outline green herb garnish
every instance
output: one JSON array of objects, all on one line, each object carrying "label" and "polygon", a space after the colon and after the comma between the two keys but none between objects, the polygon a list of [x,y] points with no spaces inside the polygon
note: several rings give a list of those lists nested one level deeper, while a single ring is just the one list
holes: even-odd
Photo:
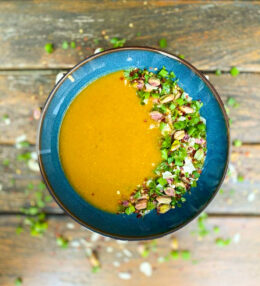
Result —
[{"label": "green herb garnish", "polygon": [[115,37],[114,37],[110,39],[110,42],[113,46],[113,48],[123,47],[126,41],[126,39],[124,38],[120,38],[122,39]]},{"label": "green herb garnish", "polygon": [[215,75],[220,76],[222,73],[220,69],[218,69],[215,71]]},{"label": "green herb garnish", "polygon": [[164,38],[162,38],[159,40],[159,44],[160,48],[166,48],[167,46],[167,40]]},{"label": "green herb garnish", "polygon": [[233,145],[236,147],[241,147],[242,145],[242,141],[238,139],[236,139],[233,141]]},{"label": "green herb garnish", "polygon": [[54,47],[52,43],[49,43],[45,44],[45,51],[49,54],[50,54],[54,51]]},{"label": "green herb garnish", "polygon": [[240,72],[237,67],[232,67],[230,71],[230,74],[235,77],[236,76],[240,74]]}]

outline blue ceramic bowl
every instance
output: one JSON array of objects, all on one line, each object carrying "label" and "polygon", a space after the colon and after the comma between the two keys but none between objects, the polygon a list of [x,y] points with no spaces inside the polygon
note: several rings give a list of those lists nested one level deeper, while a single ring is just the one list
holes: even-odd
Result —
[{"label": "blue ceramic bowl", "polygon": [[[150,48],[140,47],[127,47],[123,48],[108,50],[90,57],[81,62],[65,75],[56,85],[49,96],[43,110],[39,128],[37,149],[40,167],[42,175],[49,190],[57,202],[71,217],[84,226],[101,234],[120,239],[135,240],[150,239],[159,237],[177,230],[185,225],[198,215],[212,200],[220,186],[226,173],[229,153],[229,134],[227,117],[221,99],[209,81],[196,69],[186,61],[165,52]],[[115,71],[135,67],[143,68],[156,67],[160,70],[164,65],[167,70],[174,71],[179,81],[179,85],[191,96],[195,99],[199,99],[204,103],[200,113],[207,121],[207,146],[208,150],[203,171],[200,177],[196,188],[192,189],[191,194],[186,195],[187,200],[182,207],[170,211],[162,215],[157,215],[154,210],[143,218],[137,218],[135,214],[128,216],[123,214],[119,215],[108,213],[94,207],[79,196],[69,183],[63,171],[59,157],[59,132],[64,115],[72,101],[83,88],[98,78]]]}]

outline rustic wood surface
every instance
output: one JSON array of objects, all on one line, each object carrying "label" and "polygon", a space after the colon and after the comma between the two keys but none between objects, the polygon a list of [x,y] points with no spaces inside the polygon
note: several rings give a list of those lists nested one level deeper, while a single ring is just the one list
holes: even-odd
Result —
[{"label": "rustic wood surface", "polygon": [[[0,286],[14,285],[16,277],[22,277],[23,285],[68,286],[104,286],[131,285],[135,283],[141,286],[162,284],[192,286],[202,285],[212,286],[219,285],[256,286],[260,285],[260,136],[260,22],[260,1],[161,1],[103,0],[73,1],[43,0],[9,1],[1,0],[0,5],[0,255]],[[90,54],[98,47],[110,48],[109,39],[116,36],[127,39],[126,45],[143,45],[158,47],[158,40],[163,37],[167,39],[167,51],[185,55],[186,59],[206,74],[218,91],[224,102],[231,96],[240,104],[237,108],[230,108],[232,140],[239,139],[243,141],[242,147],[232,147],[230,170],[221,191],[207,209],[209,216],[206,225],[211,231],[203,240],[190,232],[198,227],[196,221],[176,233],[180,250],[191,250],[191,259],[158,263],[158,257],[164,257],[171,249],[172,235],[158,240],[158,249],[143,259],[138,251],[140,243],[135,242],[120,244],[116,241],[97,237],[74,222],[52,201],[47,203],[44,211],[48,216],[49,230],[40,238],[32,237],[27,229],[18,236],[15,229],[25,217],[20,209],[34,204],[34,192],[27,188],[32,183],[37,186],[41,181],[39,171],[28,168],[28,163],[17,159],[20,153],[35,151],[35,139],[38,122],[33,116],[34,110],[43,105],[55,82],[55,76],[60,70],[65,71]],[[86,254],[90,248],[97,251],[101,264],[101,270],[93,275]],[[152,277],[146,277],[139,269],[141,262],[149,262],[153,268]],[[31,146],[21,149],[15,146],[16,138],[25,134]],[[56,243],[57,234],[69,239],[69,248],[61,249]],[[231,244],[222,248],[216,245],[215,238],[232,238]],[[75,41],[77,48],[64,50],[60,47],[64,41]],[[234,78],[228,72],[232,66],[237,66],[242,73]],[[44,45],[48,42],[53,43],[55,48],[52,54],[44,52]],[[127,281],[119,278],[119,272],[131,273],[131,279]],[[216,68],[225,71],[220,77],[214,74]],[[217,224],[221,228],[218,235],[212,230]],[[238,181],[238,175],[245,176],[242,182]],[[112,265],[115,261],[120,262],[119,268]],[[8,114],[9,120],[2,120]]]},{"label": "rustic wood surface", "polygon": [[[72,285],[109,285],[114,286],[135,284],[139,286],[154,285],[161,285],[218,286],[237,285],[258,286],[256,282],[260,280],[260,232],[260,218],[210,218],[206,224],[209,229],[217,225],[221,228],[219,235],[212,234],[199,241],[196,235],[192,235],[191,231],[196,230],[195,221],[176,234],[180,250],[191,250],[191,259],[187,261],[180,259],[175,261],[171,260],[163,263],[158,263],[158,257],[166,256],[171,250],[172,235],[158,240],[158,250],[145,258],[141,258],[137,248],[140,243],[132,242],[125,244],[119,244],[113,240],[105,241],[101,238],[91,242],[94,238],[90,232],[83,230],[76,223],[74,229],[68,229],[67,223],[72,223],[70,218],[52,217],[49,221],[49,230],[43,238],[31,238],[24,234],[16,235],[14,230],[19,220],[14,217],[1,216],[0,221],[0,241],[0,252],[2,257],[9,257],[0,261],[0,273],[4,273],[1,285],[11,286],[16,277],[24,277],[24,285],[28,286],[43,285],[67,286]],[[103,269],[98,273],[92,275],[86,255],[86,250],[90,247],[98,250],[99,256]],[[61,249],[56,245],[55,236],[62,233],[69,238],[71,246],[67,249]],[[235,237],[235,242],[226,247],[218,247],[214,241],[217,236],[226,237]],[[139,271],[139,266],[143,261],[151,263],[153,270],[153,275],[149,278]],[[127,281],[119,279],[118,272],[128,272],[132,275],[131,280]],[[120,263],[119,267],[114,266],[115,261]],[[124,249],[130,251],[127,256]],[[108,253],[109,247],[112,252]]]},{"label": "rustic wood surface", "polygon": [[[245,71],[260,71],[260,42],[259,15],[260,7],[259,2],[243,1],[218,1],[214,2],[200,1],[100,1],[91,0],[87,1],[59,1],[0,1],[0,8],[1,13],[0,22],[0,38],[1,42],[0,63],[0,68],[4,69],[31,68],[69,68],[85,57],[91,54],[95,46],[94,39],[100,39],[100,46],[109,47],[108,42],[100,32],[105,31],[108,37],[118,36],[127,38],[127,45],[140,45],[157,46],[159,38],[164,37],[168,39],[167,51],[184,54],[194,65],[203,70],[214,70],[218,68],[227,70],[234,65]],[[61,45],[64,40],[70,41],[75,40],[81,49],[65,51],[61,49]],[[47,55],[44,50],[45,42],[55,42],[57,49],[52,55]],[[133,28],[129,27],[129,23],[133,23]]]},{"label": "rustic wood surface", "polygon": [[[260,146],[254,145],[246,145],[239,148],[233,148],[233,151],[231,155],[231,162],[235,167],[237,173],[246,176],[243,182],[237,182],[235,176],[227,176],[223,188],[224,192],[217,195],[216,199],[211,203],[207,210],[208,213],[245,214],[260,214],[260,194],[259,190],[260,184]],[[32,196],[28,196],[26,190],[29,183],[33,183],[36,185],[42,180],[38,172],[32,172],[28,167],[26,162],[21,162],[16,159],[18,155],[28,151],[33,151],[34,147],[27,148],[23,150],[14,148],[13,146],[2,146],[0,153],[0,162],[3,162],[5,158],[10,160],[9,166],[4,166],[0,164],[0,173],[6,175],[2,177],[1,182],[3,186],[0,195],[0,210],[6,212],[12,212],[19,213],[22,206],[23,207],[30,205],[30,200]],[[63,213],[56,203],[50,201],[47,205],[45,210],[49,213]],[[254,194],[255,199],[251,202],[248,201],[248,197],[252,194]]]},{"label": "rustic wood surface", "polygon": [[[33,119],[33,110],[38,107],[43,105],[47,97],[55,83],[55,78],[58,71],[48,71],[42,71],[4,72],[0,73],[0,118],[5,114],[9,115],[11,121],[11,125],[5,125],[4,122],[0,122],[1,131],[0,134],[0,142],[11,144],[15,142],[16,137],[26,134],[29,141],[33,144],[35,143],[38,121]],[[207,74],[209,79],[216,88],[225,103],[229,97],[235,98],[239,103],[239,107],[235,108],[230,108],[230,116],[233,121],[231,128],[231,132],[232,138],[236,138],[248,143],[255,143],[260,142],[260,116],[259,112],[252,112],[252,110],[260,110],[260,74],[245,73],[235,78],[228,74],[217,76],[213,74]]]}]

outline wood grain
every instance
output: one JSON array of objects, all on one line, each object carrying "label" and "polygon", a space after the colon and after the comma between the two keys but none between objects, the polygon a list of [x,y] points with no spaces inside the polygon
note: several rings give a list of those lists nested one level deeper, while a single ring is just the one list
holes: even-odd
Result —
[{"label": "wood grain", "polygon": [[[224,192],[217,195],[217,196],[209,206],[206,211],[210,213],[235,214],[260,214],[260,156],[260,146],[244,146],[240,148],[234,148],[231,157],[231,162],[235,169],[237,174],[241,174],[245,176],[244,182],[238,182],[235,180],[236,176],[228,176],[223,186]],[[29,206],[33,196],[33,192],[29,192],[29,196],[25,191],[29,183],[36,185],[41,181],[39,173],[29,170],[25,162],[20,162],[16,160],[18,154],[25,151],[18,150],[12,146],[3,146],[0,150],[0,163],[5,159],[10,159],[10,165],[7,167],[0,164],[0,181],[2,185],[2,190],[0,193],[0,209],[2,213],[19,212],[21,207]],[[45,211],[48,213],[63,213],[54,201],[46,205]],[[28,151],[33,151],[34,147],[28,149]],[[13,178],[15,182],[11,182]]]},{"label": "wood grain", "polygon": [[[152,253],[146,258],[141,258],[137,250],[139,243],[135,242],[130,242],[126,244],[119,244],[114,240],[105,241],[102,237],[91,243],[91,233],[76,225],[73,230],[67,228],[67,223],[72,223],[71,219],[63,217],[53,217],[49,219],[49,230],[42,238],[32,238],[26,232],[18,236],[14,232],[19,219],[12,217],[0,216],[0,251],[1,255],[0,264],[0,286],[12,286],[15,278],[21,276],[26,286],[43,285],[43,280],[45,286],[79,286],[83,285],[94,286],[108,286],[131,285],[137,281],[139,286],[152,285],[161,285],[218,286],[241,285],[254,286],[259,285],[260,279],[260,236],[259,232],[260,226],[260,218],[209,218],[206,227],[212,230],[210,235],[199,241],[196,236],[190,234],[196,227],[196,222],[192,223],[175,234],[179,242],[180,250],[191,250],[191,260],[186,261],[181,259],[175,261],[171,260],[162,264],[157,261],[159,256],[163,257],[169,253],[172,237],[168,236],[157,241],[158,246],[157,251]],[[102,267],[99,273],[92,274],[85,252],[88,247],[97,250]],[[230,245],[222,248],[216,245],[214,241],[217,236],[212,231],[214,225],[221,227],[218,236],[225,238],[237,238]],[[68,249],[60,249],[56,244],[55,236],[61,233],[71,241]],[[139,271],[140,264],[145,261],[149,262],[153,268],[153,273],[151,277],[147,277]],[[118,276],[118,272],[131,272],[131,280],[121,280]],[[112,266],[114,261],[118,261],[121,265],[117,267]],[[123,249],[127,249],[132,256],[128,257]],[[107,252],[108,247],[112,248],[112,253]]]},{"label": "wood grain", "polygon": [[[183,54],[197,67],[204,70],[214,70],[218,68],[228,70],[234,65],[245,71],[260,71],[260,26],[259,15],[260,7],[259,2],[239,1],[218,1],[214,2],[202,1],[98,1],[98,6],[95,0],[83,1],[0,1],[0,69],[70,68],[82,59],[92,54],[95,47],[100,46],[106,48],[111,47],[105,36],[109,38],[116,36],[127,38],[127,45],[143,45],[157,47],[160,38],[165,37],[168,42],[167,51]],[[76,41],[78,49],[61,50],[63,41]],[[55,52],[49,56],[44,50],[44,45],[49,42],[55,44]],[[94,43],[94,39],[100,40],[98,45]]]},{"label": "wood grain", "polygon": [[[33,110],[39,106],[43,105],[49,93],[53,87],[55,82],[55,76],[59,71],[47,71],[15,72],[5,72],[0,74],[0,119],[5,113],[9,116],[11,121],[11,125],[5,125],[3,120],[0,120],[0,143],[14,144],[15,138],[25,133],[29,141],[34,144],[36,136],[36,132],[38,121],[33,118]],[[260,110],[260,74],[242,74],[237,77],[233,77],[227,74],[221,76],[217,76],[210,74],[209,78],[218,91],[224,103],[228,97],[234,97],[240,105],[238,108],[230,108],[230,116],[233,121],[231,128],[231,134],[233,139],[239,139],[248,143],[255,143],[260,142],[260,114],[256,111]]]}]

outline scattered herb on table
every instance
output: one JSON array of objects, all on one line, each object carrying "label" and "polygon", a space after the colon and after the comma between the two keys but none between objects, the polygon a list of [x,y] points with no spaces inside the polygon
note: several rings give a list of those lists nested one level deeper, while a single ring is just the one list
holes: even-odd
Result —
[{"label": "scattered herb on table", "polygon": [[10,164],[10,160],[8,159],[4,159],[2,162],[3,165],[5,166],[9,166]]},{"label": "scattered herb on table", "polygon": [[28,206],[21,208],[21,212],[25,215],[25,217],[16,229],[16,233],[19,234],[26,228],[29,227],[30,231],[31,236],[40,236],[44,234],[48,227],[48,223],[46,217],[46,216],[43,210],[46,205],[47,202],[50,201],[50,196],[44,194],[45,185],[43,183],[37,184],[39,185],[34,185],[30,183],[27,187],[27,191],[32,194],[31,202],[30,206]]},{"label": "scattered herb on table", "polygon": [[17,286],[21,286],[23,282],[21,277],[17,277],[14,282],[14,285]]},{"label": "scattered herb on table", "polygon": [[76,44],[73,40],[71,43],[70,41],[70,46],[72,49],[76,48]]},{"label": "scattered herb on table", "polygon": [[57,237],[56,240],[57,245],[64,249],[68,248],[69,242],[69,240],[63,236],[62,237],[61,235]]},{"label": "scattered herb on table", "polygon": [[155,122],[157,128],[161,129],[161,153],[162,161],[154,170],[156,177],[144,181],[141,187],[138,187],[132,194],[129,200],[121,201],[120,211],[129,215],[133,213],[140,215],[144,215],[154,209],[159,213],[165,213],[171,209],[176,207],[180,207],[187,199],[183,196],[189,192],[191,187],[196,187],[196,182],[200,176],[203,166],[206,154],[206,128],[205,119],[201,117],[199,111],[203,104],[198,100],[194,100],[178,86],[176,77],[174,73],[167,71],[164,67],[156,73],[150,71],[136,68],[127,70],[123,74],[133,88],[134,87],[142,105],[147,104],[150,99],[154,103],[150,115]]},{"label": "scattered herb on table", "polygon": [[222,73],[220,69],[218,69],[215,71],[215,75],[220,76]]},{"label": "scattered herb on table", "polygon": [[191,257],[191,255],[190,251],[186,250],[183,250],[182,249],[181,254],[182,259],[187,260],[189,260]]},{"label": "scattered herb on table", "polygon": [[244,180],[244,176],[239,174],[237,178],[238,182],[243,182]]},{"label": "scattered herb on table", "polygon": [[141,36],[141,32],[137,32],[136,36],[139,37]]},{"label": "scattered herb on table", "polygon": [[62,45],[62,49],[67,50],[69,47],[69,43],[67,41],[63,41]]},{"label": "scattered herb on table", "polygon": [[185,59],[185,55],[181,54],[177,55],[180,57],[178,58]]},{"label": "scattered herb on table", "polygon": [[225,239],[221,238],[217,238],[215,241],[215,242],[218,246],[223,247],[229,245],[231,243],[231,239],[229,238]]},{"label": "scattered herb on table", "polygon": [[45,51],[49,54],[50,54],[54,51],[54,47],[52,43],[46,43],[45,46]]},{"label": "scattered herb on table", "polygon": [[240,74],[240,72],[237,67],[232,67],[230,71],[230,74],[235,77]]},{"label": "scattered herb on table", "polygon": [[166,48],[167,46],[167,40],[164,38],[162,38],[159,40],[159,44],[160,48]]},{"label": "scattered herb on table", "polygon": [[234,108],[237,108],[239,105],[236,100],[235,98],[231,97],[230,96],[227,100],[227,105]]},{"label": "scattered herb on table", "polygon": [[242,141],[238,139],[236,139],[233,141],[233,145],[236,147],[241,147],[242,145]]},{"label": "scattered herb on table", "polygon": [[220,230],[221,229],[217,226],[214,226],[213,229],[214,233],[218,234]]},{"label": "scattered herb on table", "polygon": [[114,37],[110,39],[110,42],[113,46],[113,48],[123,47],[126,41],[126,39],[124,38],[120,38]]},{"label": "scattered herb on table", "polygon": [[101,265],[99,260],[98,257],[97,252],[94,250],[90,250],[89,254],[88,252],[87,255],[92,271],[92,273],[96,273],[101,269]]}]

